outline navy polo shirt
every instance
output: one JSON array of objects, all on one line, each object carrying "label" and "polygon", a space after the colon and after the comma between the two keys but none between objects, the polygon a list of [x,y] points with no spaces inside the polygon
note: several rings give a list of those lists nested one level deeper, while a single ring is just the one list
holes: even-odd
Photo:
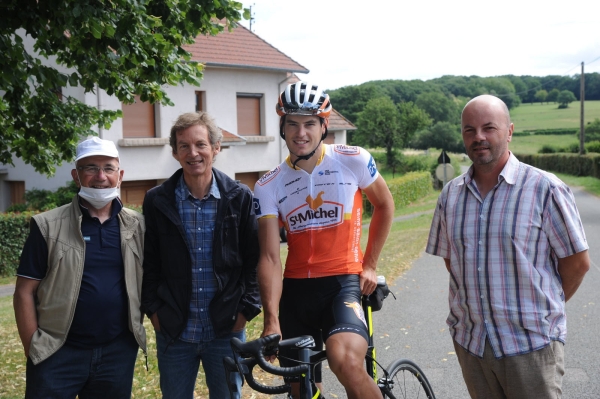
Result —
[{"label": "navy polo shirt", "polygon": [[[67,343],[84,348],[91,348],[101,346],[111,341],[128,329],[128,307],[122,256],[120,245],[120,232],[118,214],[122,208],[121,202],[116,198],[112,204],[112,213],[110,218],[103,223],[90,215],[88,209],[79,204],[83,216],[81,226],[81,232],[85,242],[85,258],[84,269],[74,317],[67,338]],[[17,272],[18,276],[39,280],[45,278],[48,267],[48,250],[47,245],[35,221],[31,219],[29,236],[25,244]],[[68,267],[71,265],[63,265],[60,267]]]}]

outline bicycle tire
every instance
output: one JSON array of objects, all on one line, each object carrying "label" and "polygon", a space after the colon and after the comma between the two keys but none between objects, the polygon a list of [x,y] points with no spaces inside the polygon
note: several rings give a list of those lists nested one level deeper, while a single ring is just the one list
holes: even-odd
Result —
[{"label": "bicycle tire", "polygon": [[419,367],[412,361],[405,359],[399,359],[392,362],[387,368],[388,376],[386,383],[380,384],[384,398],[397,399],[414,399],[421,398],[436,399],[431,386],[425,375]]}]

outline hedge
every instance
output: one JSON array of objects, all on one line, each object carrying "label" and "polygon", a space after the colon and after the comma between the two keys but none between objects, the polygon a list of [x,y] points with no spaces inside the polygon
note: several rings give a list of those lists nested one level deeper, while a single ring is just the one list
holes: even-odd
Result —
[{"label": "hedge", "polygon": [[526,130],[517,132],[513,132],[513,136],[519,137],[523,136],[542,135],[579,135],[579,128],[556,128],[554,129],[546,129]]},{"label": "hedge", "polygon": [[13,276],[18,266],[21,253],[26,239],[29,233],[29,222],[34,212],[26,212],[22,213],[14,213],[0,214],[0,248],[3,248],[0,252],[0,276]]},{"label": "hedge", "polygon": [[514,154],[519,160],[523,162],[543,170],[559,173],[569,174],[575,176],[587,176],[600,178],[600,154],[594,153],[579,156],[578,154],[566,153],[556,153],[554,154]]},{"label": "hedge", "polygon": [[[432,184],[432,178],[430,173],[425,171],[421,172],[412,172],[388,181],[387,184],[391,192],[394,199],[395,208],[401,208],[431,193],[433,189]],[[365,215],[371,215],[373,209],[371,204],[367,199],[366,195],[363,192],[363,207]]]}]

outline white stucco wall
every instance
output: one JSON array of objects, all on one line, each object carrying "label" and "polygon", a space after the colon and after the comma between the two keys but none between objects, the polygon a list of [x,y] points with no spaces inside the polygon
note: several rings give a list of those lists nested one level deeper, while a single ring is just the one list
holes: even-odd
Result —
[{"label": "white stucco wall", "polygon": [[[193,112],[196,106],[195,91],[205,91],[206,95],[205,109],[216,119],[218,126],[231,132],[237,134],[237,120],[236,99],[237,93],[258,93],[263,95],[261,103],[261,127],[263,136],[272,136],[275,140],[259,143],[254,143],[226,148],[217,157],[215,166],[233,178],[236,173],[251,172],[264,173],[282,161],[288,153],[284,143],[279,137],[278,117],[274,109],[278,95],[285,85],[286,74],[282,72],[208,68],[200,87],[194,87],[188,84],[166,88],[167,94],[176,106],[156,105],[156,137],[168,137],[172,124],[179,115],[185,112]],[[179,168],[179,164],[172,158],[170,145],[138,147],[124,147],[117,144],[123,137],[122,119],[117,119],[109,129],[96,129],[101,138],[114,141],[120,154],[122,168],[125,172],[124,181],[151,180],[164,180]],[[30,166],[15,158],[15,167],[0,164],[0,211],[5,210],[8,205],[10,195],[6,181],[25,181],[25,190],[34,188],[52,190],[65,185],[71,178],[70,171],[74,165],[68,164],[57,167],[56,175],[51,178],[39,174]],[[62,94],[74,97],[91,106],[116,110],[121,108],[121,103],[116,97],[107,95],[102,89],[97,93],[84,93],[82,88],[65,88]]]}]

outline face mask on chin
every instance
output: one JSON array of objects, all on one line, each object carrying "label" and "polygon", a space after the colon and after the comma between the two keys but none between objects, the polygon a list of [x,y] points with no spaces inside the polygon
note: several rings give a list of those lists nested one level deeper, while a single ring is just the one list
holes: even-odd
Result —
[{"label": "face mask on chin", "polygon": [[96,209],[101,209],[118,197],[119,191],[118,187],[112,188],[99,189],[86,187],[81,186],[78,194],[81,198],[85,200]]},{"label": "face mask on chin", "polygon": [[119,193],[118,182],[116,187],[112,188],[105,188],[101,189],[86,187],[82,185],[78,174],[77,176],[80,183],[79,197],[87,201],[90,205],[96,209],[101,209],[118,197]]}]

